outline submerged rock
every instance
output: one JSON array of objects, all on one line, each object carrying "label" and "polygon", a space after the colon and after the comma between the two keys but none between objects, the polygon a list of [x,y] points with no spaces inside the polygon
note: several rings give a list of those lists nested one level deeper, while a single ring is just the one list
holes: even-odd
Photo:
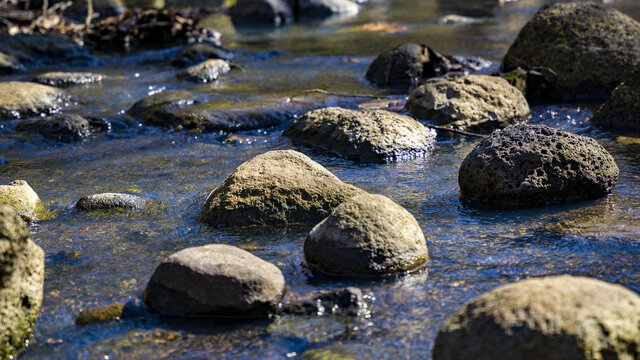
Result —
[{"label": "submerged rock", "polygon": [[232,102],[228,100],[203,100],[196,95],[187,91],[177,90],[172,90],[150,96],[139,101],[128,110],[127,115],[142,119],[153,125],[171,127],[177,130],[185,129],[205,132],[218,131],[241,131],[271,127],[279,124],[287,118],[292,110],[290,106],[286,106],[274,103],[252,103]]},{"label": "submerged rock", "polygon": [[58,114],[42,118],[37,118],[21,121],[16,126],[16,130],[23,132],[37,133],[49,139],[57,140],[67,142],[71,142],[81,140],[89,136],[94,132],[108,129],[109,123],[105,124],[98,119],[87,119],[78,115],[70,114]]},{"label": "submerged rock", "polygon": [[100,74],[86,72],[82,73],[78,72],[48,72],[37,76],[33,80],[34,82],[55,87],[68,87],[74,85],[94,83],[98,83],[103,81],[105,77],[104,75]]},{"label": "submerged rock", "polygon": [[626,81],[615,89],[606,103],[601,106],[591,119],[591,122],[608,130],[623,130],[640,131],[640,78],[629,81]]},{"label": "submerged rock", "polygon": [[116,320],[121,319],[124,307],[124,304],[110,304],[106,305],[98,306],[81,311],[78,315],[75,320],[75,325],[86,325],[91,323],[108,321],[111,320]]},{"label": "submerged rock", "polygon": [[264,317],[276,311],[284,295],[285,281],[281,271],[274,265],[257,257],[246,251],[229,245],[215,244],[184,249],[166,258],[156,269],[148,284],[144,295],[145,301],[150,308],[162,314],[195,317]]},{"label": "submerged rock", "polygon": [[467,62],[458,60],[452,57],[443,55],[424,45],[420,45],[412,43],[405,43],[381,54],[372,62],[367,71],[366,78],[370,81],[379,86],[397,88],[403,90],[407,90],[418,85],[421,80],[443,75],[452,71],[458,71],[473,70],[473,65]]},{"label": "submerged rock", "polygon": [[34,190],[30,187],[26,181],[22,180],[15,180],[7,185],[0,185],[0,204],[6,205],[10,207],[26,221],[31,221],[36,220],[38,208],[42,205],[40,199]]},{"label": "submerged rock", "polygon": [[428,259],[428,250],[423,233],[416,219],[406,210],[388,198],[381,195],[361,194],[344,202],[333,210],[329,216],[313,228],[304,244],[304,258],[311,268],[330,275],[349,276],[380,276],[411,271],[423,265]]},{"label": "submerged rock", "polygon": [[191,66],[177,74],[180,77],[192,81],[205,83],[217,80],[220,75],[227,73],[232,69],[227,61],[218,59],[210,59],[196,65]]},{"label": "submerged rock", "polygon": [[496,131],[478,145],[463,161],[459,171],[459,183],[462,196],[467,199],[499,205],[518,206],[535,206],[598,198],[611,193],[618,180],[619,170],[612,156],[594,139],[553,129],[547,126],[522,124],[509,127],[501,131]]},{"label": "submerged rock", "polygon": [[149,199],[138,196],[128,194],[116,193],[103,193],[101,194],[96,194],[83,197],[79,199],[75,206],[78,209],[84,211],[102,210],[109,209],[142,209],[149,203]]},{"label": "submerged rock", "polygon": [[235,5],[230,8],[229,12],[233,20],[234,24],[245,25],[267,24],[277,26],[288,24],[292,21],[293,17],[292,10],[287,2],[283,0],[237,0]]},{"label": "submerged rock", "polygon": [[412,92],[406,106],[410,113],[418,117],[428,119],[437,124],[451,127],[460,130],[488,133],[498,128],[503,128],[515,122],[526,120],[530,114],[528,103],[521,92],[500,77],[481,75],[471,75],[463,77],[430,79]]},{"label": "submerged rock", "polygon": [[367,308],[367,304],[364,299],[361,289],[352,286],[341,289],[327,291],[323,291],[317,294],[294,300],[286,303],[283,310],[284,313],[296,315],[318,315],[331,314],[353,316],[357,316],[365,312]]},{"label": "submerged rock", "polygon": [[544,278],[526,280],[501,286],[475,299],[457,311],[440,330],[435,341],[433,356],[434,360],[482,360],[509,359],[536,360],[540,359],[567,360],[636,359],[640,351],[640,297],[626,288],[594,279],[569,276],[556,276]]},{"label": "submerged rock", "polygon": [[344,183],[326,169],[303,154],[290,150],[278,150],[268,152],[255,157],[242,164],[209,194],[200,217],[202,221],[216,227],[259,225],[279,225],[295,223],[312,223],[320,221],[329,214],[331,210],[347,199],[363,191],[351,185]]},{"label": "submerged rock", "polygon": [[596,99],[607,98],[613,89],[628,78],[634,70],[640,66],[640,23],[608,6],[582,2],[558,3],[542,7],[538,13],[527,23],[509,49],[502,62],[502,70],[506,72],[521,67],[526,70],[538,67],[548,68],[557,75],[557,83],[561,89],[565,100],[580,99]]},{"label": "submerged rock", "polygon": [[194,43],[187,46],[183,49],[178,54],[173,60],[171,64],[178,67],[185,67],[198,64],[210,59],[217,59],[229,61],[233,58],[233,53],[218,45],[204,42],[197,42],[199,43]]},{"label": "submerged rock", "polygon": [[382,110],[370,111],[359,111],[333,107],[310,111],[296,120],[284,131],[283,135],[295,140],[326,149],[351,159],[363,162],[379,162],[400,160],[425,156],[434,148],[435,137],[430,130],[417,121],[409,117]]},{"label": "submerged rock", "polygon": [[67,96],[62,90],[45,85],[28,82],[0,82],[0,119],[13,118],[17,118],[32,115],[38,115],[42,113],[48,113],[56,110],[63,105],[63,101]]},{"label": "submerged rock", "polygon": [[14,35],[4,34],[0,34],[0,74],[21,71],[33,66],[44,64],[54,64],[58,66],[64,64],[77,65],[81,64],[85,65],[91,62],[91,57],[86,49],[82,48],[72,41],[52,33],[46,34],[18,34]]},{"label": "submerged rock", "polygon": [[310,17],[321,17],[335,15],[346,15],[357,14],[359,10],[359,6],[356,2],[349,0],[288,0],[289,4],[297,16]]},{"label": "submerged rock", "polygon": [[44,251],[29,238],[29,231],[25,223],[11,207],[0,205],[0,358],[12,358],[16,356],[16,352],[25,346],[25,342],[30,336],[35,327],[37,315],[43,299],[44,267]]}]

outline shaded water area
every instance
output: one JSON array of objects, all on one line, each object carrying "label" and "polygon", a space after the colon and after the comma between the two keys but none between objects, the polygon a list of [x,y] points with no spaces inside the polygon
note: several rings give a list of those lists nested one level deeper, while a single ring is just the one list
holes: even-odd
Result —
[{"label": "shaded water area", "polygon": [[[337,105],[356,108],[362,99],[308,94],[290,98],[314,87],[340,93],[404,97],[372,87],[363,77],[374,55],[407,40],[427,44],[442,53],[481,57],[493,63],[487,71],[494,70],[519,30],[545,1],[523,0],[496,6],[497,1],[429,0],[370,0],[355,17],[300,23],[273,30],[235,30],[227,18],[217,16],[207,21],[224,34],[224,44],[236,52],[235,61],[246,69],[230,73],[213,84],[195,85],[175,79],[176,68],[153,61],[177,53],[178,48],[153,51],[122,57],[99,57],[95,66],[84,69],[114,76],[102,84],[71,87],[78,100],[69,111],[106,117],[114,123],[110,132],[76,144],[60,144],[13,132],[15,121],[1,122],[0,154],[8,163],[0,166],[0,183],[25,178],[53,213],[31,225],[32,238],[46,251],[46,272],[44,301],[32,340],[20,359],[77,359],[204,359],[303,358],[303,352],[325,350],[356,359],[430,359],[433,341],[441,324],[468,300],[499,285],[533,276],[564,274],[588,276],[620,284],[640,293],[640,140],[599,131],[587,122],[597,104],[574,104],[533,108],[530,121],[597,138],[613,155],[620,169],[620,180],[612,196],[594,201],[524,210],[500,210],[469,207],[460,202],[456,173],[463,158],[478,143],[478,139],[439,137],[435,151],[427,158],[388,164],[362,165],[295,145],[280,135],[291,119],[274,128],[238,133],[241,142],[225,142],[226,134],[170,131],[125,118],[124,111],[143,96],[170,89],[187,89],[211,94],[232,106],[248,103],[271,103],[287,106],[302,102],[312,106]],[[311,227],[212,229],[197,219],[207,192],[244,161],[269,150],[292,148],[304,152],[343,180],[371,192],[387,195],[414,214],[427,238],[431,260],[420,273],[381,280],[328,279],[314,276],[303,265],[302,244]],[[233,244],[277,265],[285,274],[288,296],[352,285],[362,287],[372,305],[369,315],[355,318],[280,316],[269,322],[127,320],[83,326],[74,325],[75,314],[87,307],[124,301],[140,296],[158,262],[179,249],[213,243]],[[157,206],[138,212],[81,213],[72,208],[83,195],[110,191],[140,194],[159,201]],[[397,33],[363,31],[361,25],[373,21],[393,22],[406,29]],[[640,20],[640,4],[633,0],[619,0],[610,4]],[[448,25],[438,20],[448,14],[471,16],[473,23]],[[4,77],[8,79],[29,79],[33,73]]]}]

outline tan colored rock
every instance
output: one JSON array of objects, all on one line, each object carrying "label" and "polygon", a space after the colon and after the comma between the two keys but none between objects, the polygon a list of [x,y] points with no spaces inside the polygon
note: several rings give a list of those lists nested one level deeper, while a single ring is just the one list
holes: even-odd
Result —
[{"label": "tan colored rock", "polygon": [[635,293],[623,287],[594,279],[569,276],[555,276],[543,278],[526,280],[499,287],[473,300],[455,313],[439,331],[434,345],[433,360],[484,360],[507,359],[532,360],[578,360],[637,359],[640,351],[640,297]]},{"label": "tan colored rock", "polygon": [[218,59],[209,59],[199,64],[191,66],[179,73],[178,76],[185,79],[192,81],[205,83],[217,80],[222,75],[231,71],[231,67],[227,61]]},{"label": "tan colored rock", "polygon": [[328,215],[331,210],[347,199],[363,191],[341,181],[329,171],[303,154],[292,150],[278,150],[268,152],[255,157],[242,164],[208,195],[200,220],[216,227],[258,225],[275,225],[318,222]]},{"label": "tan colored rock", "polygon": [[246,251],[229,245],[213,244],[184,249],[166,258],[156,269],[145,290],[145,301],[150,308],[163,314],[194,317],[264,317],[276,311],[284,295],[285,281],[281,271],[274,265],[257,257]]},{"label": "tan colored rock", "polygon": [[423,233],[416,219],[406,210],[385,196],[369,194],[361,194],[346,201],[333,210],[330,215],[315,227],[311,231],[304,244],[304,253],[305,259],[311,268],[331,275],[352,276],[378,276],[411,271],[424,264],[428,259],[428,250]]},{"label": "tan colored rock", "polygon": [[0,185],[0,203],[11,207],[21,216],[28,221],[32,221],[36,219],[38,209],[42,204],[36,192],[30,187],[26,181],[22,180],[15,180],[7,185]]},{"label": "tan colored rock", "polygon": [[428,155],[433,149],[435,141],[435,137],[428,128],[412,118],[383,110],[369,111],[359,111],[333,107],[310,111],[296,120],[284,131],[283,135],[295,140],[317,147],[326,149],[333,152],[361,162],[378,162],[404,160]]},{"label": "tan colored rock", "polygon": [[66,97],[62,90],[50,86],[27,82],[0,82],[0,119],[5,118],[16,118],[43,113],[48,113],[59,108],[62,104],[62,100]]},{"label": "tan colored rock", "polygon": [[44,267],[44,251],[29,238],[29,231],[25,223],[11,207],[0,205],[0,358],[9,358],[16,355],[17,351],[22,348],[34,329],[37,315],[43,299]]},{"label": "tan colored rock", "polygon": [[487,133],[499,128],[503,128],[513,123],[527,119],[530,114],[529,106],[522,92],[512,86],[504,78],[484,75],[469,75],[469,76],[450,78],[436,78],[430,79],[412,92],[406,106],[410,113],[418,117],[431,120],[434,124],[451,127],[455,129]]}]

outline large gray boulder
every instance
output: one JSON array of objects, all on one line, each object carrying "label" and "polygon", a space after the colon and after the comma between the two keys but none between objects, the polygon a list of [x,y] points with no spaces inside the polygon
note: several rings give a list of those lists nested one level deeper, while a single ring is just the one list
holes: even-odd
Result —
[{"label": "large gray boulder", "polygon": [[240,25],[251,25],[255,26],[256,24],[280,26],[291,22],[293,18],[293,13],[291,8],[285,0],[237,0],[235,5],[228,9],[234,23]]},{"label": "large gray boulder", "polygon": [[102,193],[100,194],[96,194],[85,196],[79,199],[75,206],[78,209],[84,211],[88,211],[112,209],[142,209],[148,204],[150,200],[146,198],[130,194],[116,193]]},{"label": "large gray boulder", "polygon": [[202,221],[216,227],[259,225],[279,225],[295,223],[316,223],[323,219],[339,204],[363,191],[351,185],[344,183],[326,169],[303,154],[292,150],[278,150],[268,152],[255,157],[242,164],[209,194],[200,217]]},{"label": "large gray boulder", "polygon": [[463,161],[459,171],[459,183],[462,196],[467,199],[499,205],[518,206],[533,206],[591,199],[605,196],[611,193],[618,180],[619,170],[612,156],[594,139],[558,130],[542,125],[520,124],[493,133],[474,148]]},{"label": "large gray boulder", "polygon": [[330,275],[349,276],[378,276],[406,272],[418,268],[428,260],[428,251],[423,233],[416,219],[406,210],[388,198],[381,195],[361,194],[346,201],[332,211],[329,216],[313,228],[304,244],[304,258],[311,268]]},{"label": "large gray boulder", "polygon": [[43,299],[44,267],[44,251],[29,238],[29,231],[25,223],[11,207],[0,205],[0,358],[5,359],[13,358],[18,350],[25,346],[25,342],[30,336],[35,326],[37,315]]},{"label": "large gray boulder", "polygon": [[109,124],[96,119],[87,119],[81,116],[72,114],[57,114],[51,116],[20,121],[16,126],[17,131],[39,134],[46,138],[66,142],[71,142],[81,140],[87,138],[95,132],[108,129]]},{"label": "large gray boulder", "polygon": [[30,187],[26,181],[22,180],[15,180],[6,185],[0,185],[0,204],[11,207],[14,211],[27,221],[32,221],[36,219],[38,212],[42,206],[42,203],[36,192]]},{"label": "large gray boulder", "polygon": [[295,140],[317,147],[326,149],[351,159],[363,162],[379,162],[401,160],[425,156],[434,148],[435,138],[431,131],[413,118],[382,110],[368,111],[358,111],[335,107],[312,110],[296,120],[284,131],[283,135]]},{"label": "large gray boulder", "polygon": [[150,308],[162,314],[195,317],[264,317],[276,311],[284,295],[285,281],[281,271],[274,265],[257,257],[246,251],[229,245],[214,244],[184,249],[166,258],[156,269],[148,284],[144,295],[145,301]]},{"label": "large gray boulder", "polygon": [[50,86],[27,82],[11,82],[0,82],[0,119],[16,118],[44,113],[48,113],[58,109],[63,105],[63,101],[67,95],[61,90]]},{"label": "large gray boulder", "polygon": [[608,101],[601,106],[591,119],[591,122],[605,129],[623,131],[627,130],[636,131],[640,131],[640,72],[627,82],[626,81],[615,89],[611,95]]},{"label": "large gray boulder", "polygon": [[412,92],[406,106],[410,113],[418,117],[428,119],[438,125],[448,126],[454,129],[488,133],[498,128],[503,128],[513,123],[527,119],[530,114],[529,106],[522,92],[512,86],[503,78],[483,75],[470,75],[463,77],[430,79]]},{"label": "large gray boulder", "polygon": [[519,66],[525,69],[540,67],[548,68],[557,74],[557,84],[562,90],[565,100],[584,99],[604,99],[640,65],[640,23],[608,6],[582,2],[554,3],[544,7],[527,23],[509,49],[502,62],[502,71],[515,70]]},{"label": "large gray boulder", "polygon": [[579,360],[638,359],[640,349],[640,297],[624,287],[589,278],[566,276],[557,276],[521,281],[499,287],[475,299],[456,312],[440,330],[435,341],[433,360],[484,360],[507,359],[534,360]]}]

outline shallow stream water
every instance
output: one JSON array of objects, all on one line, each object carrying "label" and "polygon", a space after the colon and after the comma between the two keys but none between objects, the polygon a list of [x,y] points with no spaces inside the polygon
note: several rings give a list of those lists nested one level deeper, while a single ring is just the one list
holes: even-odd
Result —
[{"label": "shallow stream water", "polygon": [[[235,61],[246,71],[229,73],[213,84],[195,85],[175,79],[176,69],[158,60],[176,53],[178,48],[119,57],[98,57],[94,66],[84,69],[111,75],[113,80],[69,89],[79,100],[67,111],[105,117],[114,123],[110,132],[76,144],[62,144],[14,133],[15,121],[0,122],[0,156],[8,162],[0,167],[0,184],[16,179],[26,179],[51,211],[50,217],[31,224],[32,237],[46,252],[46,274],[44,300],[34,335],[21,359],[259,359],[303,358],[304,352],[326,350],[353,359],[430,359],[433,340],[443,322],[468,300],[502,284],[534,276],[565,274],[588,276],[620,284],[640,293],[640,139],[601,132],[587,122],[597,104],[574,104],[533,108],[530,121],[597,138],[613,155],[620,169],[620,180],[612,196],[601,200],[524,210],[499,210],[468,207],[460,202],[456,175],[462,159],[479,141],[475,139],[439,137],[435,151],[427,158],[388,164],[364,165],[293,145],[280,135],[291,119],[279,127],[236,134],[242,142],[224,142],[225,134],[200,134],[156,128],[125,117],[124,111],[144,96],[169,89],[187,89],[214,94],[229,103],[260,102],[287,104],[293,99],[319,105],[357,106],[363,99],[302,94],[304,90],[317,88],[339,93],[380,95],[401,99],[406,95],[387,93],[368,84],[363,76],[374,55],[405,41],[424,43],[445,54],[481,57],[493,63],[487,71],[494,70],[519,30],[545,1],[522,0],[498,6],[492,1],[432,0],[370,0],[355,17],[300,23],[273,30],[234,29],[227,18],[216,16],[206,21],[224,34],[224,45],[236,51]],[[207,193],[241,163],[268,150],[289,148],[303,151],[345,181],[396,200],[417,218],[426,236],[431,260],[420,273],[381,280],[328,279],[315,277],[303,266],[302,245],[310,227],[216,230],[196,221]],[[351,319],[329,316],[302,318],[283,315],[270,322],[187,321],[170,323],[153,320],[127,320],[82,326],[73,325],[78,312],[91,306],[121,302],[140,296],[156,265],[168,255],[183,248],[213,243],[233,244],[277,265],[285,274],[288,296],[352,285],[362,287],[371,303],[369,315]],[[159,205],[140,212],[81,213],[72,208],[81,196],[103,192],[129,192],[158,200]],[[618,0],[610,4],[640,20],[640,3],[633,0]],[[361,25],[374,21],[396,24],[400,32],[364,31]],[[439,19],[450,14],[470,16],[471,23],[443,24]],[[34,73],[3,78],[29,80]]]}]

